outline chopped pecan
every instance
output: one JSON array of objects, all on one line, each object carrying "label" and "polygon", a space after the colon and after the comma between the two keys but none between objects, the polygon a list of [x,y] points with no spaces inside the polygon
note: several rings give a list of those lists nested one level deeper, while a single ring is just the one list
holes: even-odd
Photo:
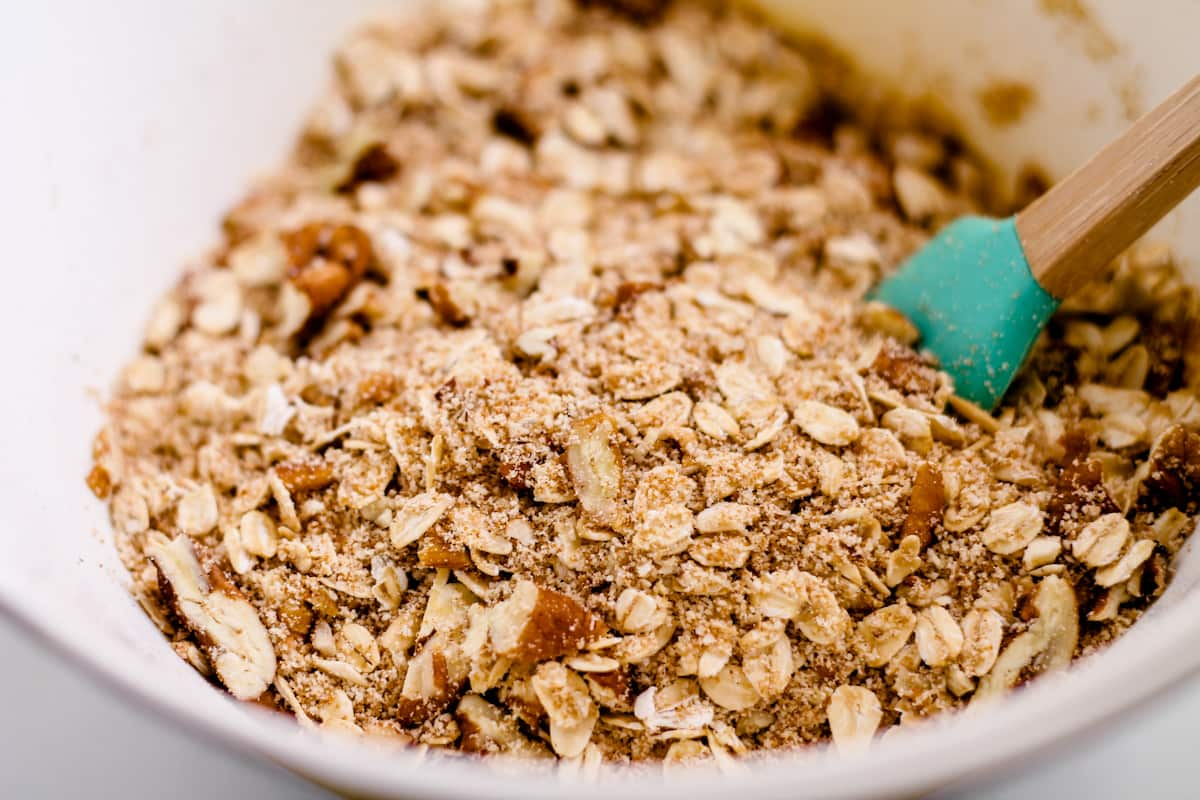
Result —
[{"label": "chopped pecan", "polygon": [[540,133],[537,121],[528,113],[521,109],[509,107],[505,107],[495,110],[492,119],[492,124],[496,132],[526,146],[532,146],[537,140]]},{"label": "chopped pecan", "polygon": [[467,694],[459,702],[455,711],[455,717],[462,732],[461,747],[464,751],[484,754],[502,752],[535,757],[546,757],[550,754],[538,742],[527,739],[521,731],[516,719],[477,694]]},{"label": "chopped pecan", "polygon": [[930,396],[941,386],[938,372],[923,361],[912,349],[889,340],[883,344],[871,367],[871,371],[900,391],[911,394]]},{"label": "chopped pecan", "polygon": [[1193,514],[1200,506],[1200,434],[1181,425],[1174,425],[1162,434],[1152,451],[1149,463],[1149,472],[1142,484],[1142,503],[1154,509],[1176,507]]},{"label": "chopped pecan", "polygon": [[427,567],[453,569],[468,569],[473,565],[465,545],[455,542],[438,530],[428,530],[420,539],[418,550],[418,560],[421,565]]},{"label": "chopped pecan", "polygon": [[311,630],[315,615],[309,605],[302,600],[294,598],[286,598],[279,608],[278,615],[291,632],[299,636],[307,636]]},{"label": "chopped pecan", "polygon": [[917,470],[910,497],[908,512],[901,530],[901,538],[914,535],[920,539],[922,548],[928,547],[934,540],[933,528],[941,524],[942,514],[946,505],[946,494],[940,470],[925,462]]},{"label": "chopped pecan", "polygon": [[399,383],[395,375],[389,372],[381,371],[376,371],[367,374],[359,382],[355,392],[358,405],[362,406],[379,405],[385,403],[395,395],[399,388]]},{"label": "chopped pecan", "polygon": [[582,649],[603,633],[604,627],[600,620],[567,595],[540,587],[528,581],[520,581],[511,596],[494,610],[490,627],[493,646],[500,655],[522,661],[537,662],[559,657]]},{"label": "chopped pecan", "polygon": [[383,143],[373,143],[365,148],[357,157],[349,174],[336,188],[339,193],[351,193],[362,183],[383,182],[393,177],[399,172],[400,164],[388,151]]},{"label": "chopped pecan", "polygon": [[284,241],[288,250],[290,265],[288,276],[292,284],[307,296],[311,306],[310,319],[324,315],[364,276],[374,260],[373,248],[369,236],[355,225],[315,222],[285,234]]},{"label": "chopped pecan", "polygon": [[86,479],[86,482],[89,488],[98,499],[103,500],[107,500],[111,494],[113,486],[111,477],[106,469],[102,466],[98,464],[93,466]]},{"label": "chopped pecan", "polygon": [[537,449],[535,445],[528,443],[519,443],[500,448],[497,453],[498,469],[501,478],[514,489],[523,490],[534,488],[534,469],[543,459],[538,457]]},{"label": "chopped pecan", "polygon": [[1056,340],[1051,346],[1036,348],[1027,370],[1041,379],[1046,389],[1045,407],[1057,407],[1062,402],[1067,387],[1076,386],[1080,383],[1077,368],[1080,351]]},{"label": "chopped pecan", "polygon": [[661,16],[670,3],[666,0],[577,0],[580,5],[610,9],[641,23],[652,22]]},{"label": "chopped pecan", "polygon": [[177,624],[191,633],[213,667],[217,676],[233,696],[241,700],[254,700],[262,696],[274,680],[277,660],[270,638],[254,607],[220,569],[211,566],[206,575],[187,536],[181,536],[170,542],[154,547],[147,553],[156,569],[160,594]]},{"label": "chopped pecan", "polygon": [[1184,343],[1186,330],[1183,326],[1155,319],[1145,325],[1141,340],[1150,357],[1149,368],[1143,389],[1160,397],[1179,387],[1183,372]]},{"label": "chopped pecan", "polygon": [[632,666],[626,666],[607,672],[592,672],[584,675],[593,696],[598,704],[613,710],[626,712],[631,711],[636,694],[633,687]]},{"label": "chopped pecan", "polygon": [[1060,473],[1058,483],[1047,506],[1047,524],[1050,531],[1057,534],[1064,533],[1064,524],[1073,527],[1103,514],[1119,512],[1119,508],[1104,486],[1102,464],[1095,458],[1086,457],[1073,460]]},{"label": "chopped pecan", "polygon": [[1162,594],[1166,587],[1169,575],[1169,562],[1162,547],[1158,547],[1143,567],[1140,577],[1138,591],[1143,598],[1153,598]]},{"label": "chopped pecan", "polygon": [[445,323],[454,327],[463,327],[471,321],[471,314],[458,303],[447,285],[441,282],[437,282],[432,285],[418,291],[418,296],[427,301],[434,311]]},{"label": "chopped pecan", "polygon": [[622,462],[619,450],[613,447],[617,427],[611,417],[603,412],[597,412],[574,423],[572,427],[572,440],[567,449],[567,465],[580,504],[586,513],[602,523],[611,523],[618,513],[617,500],[621,490],[622,476]]},{"label": "chopped pecan", "polygon": [[1064,452],[1060,462],[1064,467],[1086,456],[1095,448],[1095,438],[1094,434],[1082,428],[1077,427],[1066,431],[1057,442]]},{"label": "chopped pecan", "polygon": [[308,461],[286,462],[276,465],[275,472],[286,488],[293,493],[299,493],[315,491],[322,489],[333,483],[334,477],[332,467],[323,461]]},{"label": "chopped pecan", "polygon": [[641,294],[661,288],[661,284],[649,281],[624,281],[617,286],[616,290],[609,295],[598,300],[598,305],[612,308],[614,313],[618,313],[635,302]]}]

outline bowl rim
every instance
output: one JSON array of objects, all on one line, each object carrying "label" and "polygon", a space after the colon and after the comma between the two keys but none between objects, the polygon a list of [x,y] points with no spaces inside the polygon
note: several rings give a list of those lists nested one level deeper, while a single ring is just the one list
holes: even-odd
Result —
[{"label": "bowl rim", "polygon": [[1139,621],[1140,647],[1122,647],[1078,662],[1065,674],[1039,679],[983,713],[947,714],[905,734],[880,741],[867,753],[841,757],[824,756],[825,749],[768,755],[748,770],[717,779],[715,770],[700,768],[669,775],[624,767],[605,768],[604,780],[589,782],[573,774],[503,770],[459,757],[428,756],[420,749],[384,749],[346,737],[310,732],[278,714],[243,706],[230,699],[220,705],[172,692],[165,683],[137,681],[137,676],[119,668],[129,655],[105,635],[80,636],[52,605],[19,592],[0,575],[0,612],[73,666],[120,697],[225,750],[264,758],[319,784],[371,797],[417,796],[433,798],[521,797],[556,798],[569,787],[572,797],[610,799],[615,783],[628,798],[724,798],[735,779],[737,788],[763,798],[804,797],[843,798],[911,795],[995,772],[1069,743],[1073,737],[1145,704],[1200,668],[1200,647],[1180,647],[1180,642],[1200,642],[1200,590],[1187,593],[1162,612]]}]

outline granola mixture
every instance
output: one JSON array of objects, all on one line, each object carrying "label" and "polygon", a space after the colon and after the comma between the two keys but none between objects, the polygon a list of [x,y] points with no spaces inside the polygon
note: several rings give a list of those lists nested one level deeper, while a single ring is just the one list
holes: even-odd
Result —
[{"label": "granola mixture", "polygon": [[337,79],[316,108],[289,163],[254,189],[226,218],[223,242],[153,310],[143,348],[116,386],[89,485],[110,502],[117,543],[140,601],[183,658],[237,698],[287,710],[302,723],[472,752],[614,761],[716,758],[831,739],[843,751],[941,712],[989,702],[1018,684],[1096,650],[1128,627],[1163,589],[1200,501],[1200,303],[1160,247],[1137,247],[1063,308],[996,416],[958,400],[903,318],[861,299],[866,289],[955,215],[987,206],[985,173],[954,144],[913,127],[880,129],[830,115],[845,79],[745,14],[709,4],[582,4],[540,0],[377,23],[351,38],[336,57]]}]

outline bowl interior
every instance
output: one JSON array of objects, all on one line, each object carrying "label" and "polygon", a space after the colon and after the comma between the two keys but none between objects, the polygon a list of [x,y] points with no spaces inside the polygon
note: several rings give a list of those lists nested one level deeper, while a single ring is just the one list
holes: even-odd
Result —
[{"label": "bowl interior", "polygon": [[[270,0],[181,4],[128,0],[102,6],[81,0],[26,5],[0,33],[0,97],[15,113],[9,124],[10,186],[0,202],[11,225],[6,312],[0,316],[8,373],[0,405],[10,423],[0,470],[1,604],[111,683],[221,739],[263,754],[336,786],[371,795],[481,796],[555,796],[563,787],[548,779],[496,773],[459,762],[438,770],[418,769],[415,756],[298,735],[288,724],[241,709],[207,687],[171,650],[127,594],[102,507],[83,489],[91,439],[100,424],[99,400],[123,360],[134,352],[143,319],[157,294],[173,282],[186,260],[212,241],[218,217],[254,173],[281,157],[308,101],[327,77],[328,55],[342,31],[365,14],[404,4],[377,0],[313,4]],[[870,0],[763,1],[782,22],[826,35],[883,81],[913,95],[935,94],[954,111],[970,138],[1012,178],[1029,162],[1060,176],[1125,125],[1129,114],[1161,98],[1200,66],[1186,37],[1200,19],[1200,9],[1185,0],[1163,0],[1149,16],[1118,0],[1095,1],[1089,16],[1052,10],[1078,4],[919,0],[881,5]],[[1200,665],[1200,556],[1190,549],[1168,594],[1130,635],[1062,681],[1031,689],[992,714],[938,723],[855,760],[811,756],[775,762],[738,782],[766,796],[859,796],[913,792],[1015,759],[1138,702]],[[996,126],[978,96],[998,80],[1033,87],[1034,98],[1018,121]],[[1199,207],[1193,201],[1158,230],[1187,259],[1192,279],[1200,278]],[[625,776],[631,796],[725,794],[729,783],[693,774],[663,786],[658,778]]]}]

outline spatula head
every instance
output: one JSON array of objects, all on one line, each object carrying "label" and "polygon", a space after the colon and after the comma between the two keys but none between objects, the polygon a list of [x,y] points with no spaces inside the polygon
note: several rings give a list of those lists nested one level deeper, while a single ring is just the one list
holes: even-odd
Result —
[{"label": "spatula head", "polygon": [[872,297],[903,312],[921,332],[922,347],[931,351],[954,380],[956,393],[990,411],[1001,399],[1045,325],[1060,303],[1042,288],[1031,273],[1012,218],[1000,220],[966,216],[949,225],[872,292]]}]

